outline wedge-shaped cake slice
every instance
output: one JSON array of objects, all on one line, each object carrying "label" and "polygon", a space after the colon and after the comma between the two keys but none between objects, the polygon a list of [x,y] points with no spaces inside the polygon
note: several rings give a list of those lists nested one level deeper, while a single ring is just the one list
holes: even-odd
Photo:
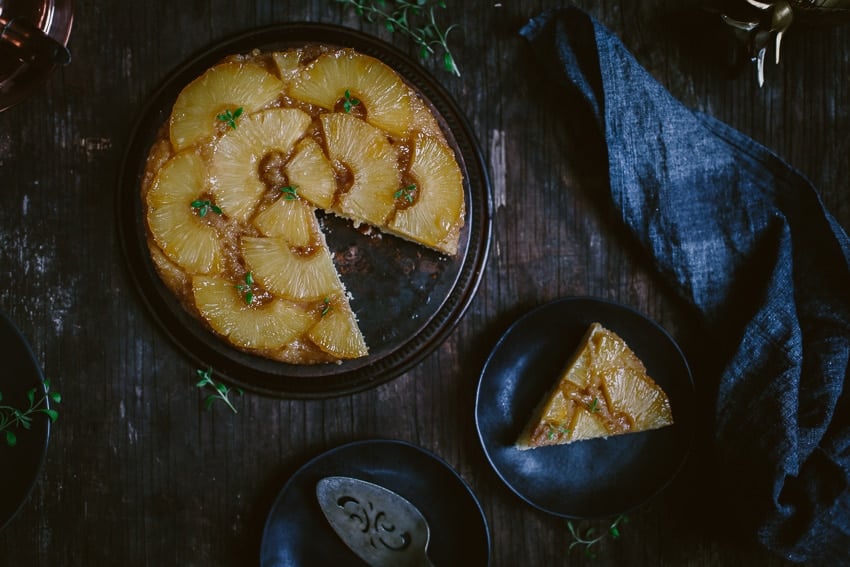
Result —
[{"label": "wedge-shaped cake slice", "polygon": [[656,429],[671,425],[673,421],[669,398],[659,385],[649,376],[642,362],[621,337],[597,323],[593,322],[557,380],[535,409],[515,445],[522,450],[549,445],[560,445],[582,440]]}]

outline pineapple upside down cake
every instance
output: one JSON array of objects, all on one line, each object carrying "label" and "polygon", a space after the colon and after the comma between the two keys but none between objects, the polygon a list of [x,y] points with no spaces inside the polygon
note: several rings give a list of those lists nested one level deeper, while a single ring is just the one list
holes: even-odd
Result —
[{"label": "pineapple upside down cake", "polygon": [[318,209],[350,220],[355,227],[364,225],[454,257],[465,215],[463,175],[455,155],[430,108],[394,70],[380,61],[351,49],[316,45],[282,51],[229,56],[183,88],[148,156],[141,190],[150,256],[162,280],[187,309],[223,340],[242,351],[291,364],[338,362],[368,355],[368,348],[316,215]]},{"label": "pineapple upside down cake", "polygon": [[590,325],[583,338],[552,387],[542,398],[530,417],[515,444],[518,449],[525,450],[550,445],[561,445],[584,440],[658,429],[674,424],[669,398],[662,388],[648,375],[644,364],[620,336],[595,321]]}]

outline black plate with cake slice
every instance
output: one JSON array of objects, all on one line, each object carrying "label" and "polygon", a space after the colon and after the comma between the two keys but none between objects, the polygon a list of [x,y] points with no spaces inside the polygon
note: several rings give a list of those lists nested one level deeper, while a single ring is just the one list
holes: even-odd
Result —
[{"label": "black plate with cake slice", "polygon": [[[518,319],[503,335],[493,349],[481,373],[476,397],[475,416],[479,437],[488,460],[499,477],[515,494],[530,505],[554,515],[572,518],[602,518],[624,513],[646,502],[660,492],[677,476],[690,452],[694,430],[695,392],[688,363],[673,338],[658,324],[628,306],[597,298],[574,297],[556,300],[537,307]],[[669,397],[674,423],[664,428],[524,450],[516,449],[515,443],[537,404],[555,382],[572,352],[593,322],[597,322],[621,336],[644,364],[648,373]]]}]

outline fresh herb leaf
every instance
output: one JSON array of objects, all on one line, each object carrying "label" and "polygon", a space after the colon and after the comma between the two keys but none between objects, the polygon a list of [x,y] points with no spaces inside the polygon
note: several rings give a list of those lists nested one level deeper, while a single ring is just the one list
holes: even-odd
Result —
[{"label": "fresh herb leaf", "polygon": [[244,300],[247,305],[251,304],[254,298],[253,288],[254,282],[252,272],[248,271],[245,275],[244,280],[245,284],[238,284],[234,286],[240,293],[243,297]]},{"label": "fresh herb leaf", "polygon": [[396,191],[393,196],[396,200],[403,199],[409,203],[413,203],[417,189],[417,187],[415,184],[411,184]]},{"label": "fresh herb leaf", "polygon": [[442,60],[445,70],[459,77],[460,71],[455,59],[450,50],[447,39],[450,32],[459,26],[454,23],[443,30],[437,22],[436,10],[447,8],[446,2],[442,0],[394,0],[390,2],[379,0],[335,0],[335,2],[353,8],[360,17],[370,23],[380,22],[389,33],[398,32],[410,38],[418,48],[419,54],[423,60],[435,54],[439,48],[443,53]]},{"label": "fresh herb leaf", "polygon": [[592,559],[596,557],[593,547],[610,535],[611,539],[616,539],[621,536],[620,525],[628,522],[628,518],[624,513],[615,518],[605,531],[597,535],[597,530],[593,527],[589,527],[584,530],[579,530],[572,521],[568,521],[567,525],[573,540],[570,544],[568,549],[571,550],[576,547],[583,547],[586,556]]},{"label": "fresh herb leaf", "polygon": [[350,91],[346,90],[344,94],[343,107],[346,113],[350,113],[352,111],[353,107],[361,104],[361,101],[355,97],[352,97]]},{"label": "fresh herb leaf", "polygon": [[286,200],[294,200],[298,199],[297,187],[293,186],[288,186],[284,187],[280,187],[279,189],[283,194],[283,198]]},{"label": "fresh herb leaf", "polygon": [[219,215],[224,214],[221,208],[215,205],[209,200],[196,200],[191,203],[191,207],[198,210],[199,216],[204,217],[210,211],[211,211]]},{"label": "fresh herb leaf", "polygon": [[555,438],[556,434],[566,435],[570,433],[571,429],[561,426],[554,428],[550,428],[548,432],[548,439],[551,440]]},{"label": "fresh herb leaf", "polygon": [[[17,446],[18,437],[11,429],[20,427],[28,431],[31,427],[34,415],[41,414],[46,415],[51,422],[55,422],[58,418],[59,414],[57,410],[46,407],[46,403],[48,399],[57,404],[61,402],[61,394],[50,390],[50,382],[45,379],[44,384],[45,395],[36,397],[36,387],[26,392],[28,406],[25,410],[6,405],[0,405],[0,432],[4,432],[6,442],[9,447]],[[2,393],[0,393],[0,402],[3,398]]]},{"label": "fresh herb leaf", "polygon": [[197,369],[196,374],[201,378],[196,384],[197,388],[202,389],[207,387],[212,388],[213,392],[204,399],[204,409],[209,410],[216,401],[221,401],[227,405],[233,413],[238,413],[229,396],[234,392],[239,395],[243,395],[243,390],[239,388],[230,388],[225,384],[214,380],[212,376],[212,367],[206,370]]},{"label": "fresh herb leaf", "polygon": [[236,129],[237,125],[236,120],[242,115],[244,110],[242,106],[232,111],[230,109],[226,109],[223,113],[216,115],[217,120],[224,122],[232,129]]},{"label": "fresh herb leaf", "polygon": [[323,317],[329,313],[333,308],[333,307],[330,302],[330,298],[326,297],[323,300],[323,308],[321,312],[321,316]]},{"label": "fresh herb leaf", "polygon": [[596,413],[600,411],[599,405],[599,399],[595,396],[592,401],[588,406],[588,410],[592,413]]}]

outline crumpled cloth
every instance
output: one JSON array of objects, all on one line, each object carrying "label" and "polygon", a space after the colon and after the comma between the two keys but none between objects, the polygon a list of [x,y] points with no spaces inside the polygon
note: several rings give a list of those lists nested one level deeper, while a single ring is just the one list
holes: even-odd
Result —
[{"label": "crumpled cloth", "polygon": [[561,8],[546,11],[529,21],[520,32],[530,43],[546,75],[577,96],[582,105],[565,106],[570,114],[591,112],[607,150],[611,202],[625,224],[651,255],[656,266],[697,309],[708,333],[705,339],[711,349],[727,353],[715,376],[710,454],[724,519],[775,553],[796,562],[850,565],[850,392],[847,383],[850,354],[850,238],[824,207],[812,183],[771,151],[711,116],[685,108],[641,66],[615,35],[578,8]]}]

